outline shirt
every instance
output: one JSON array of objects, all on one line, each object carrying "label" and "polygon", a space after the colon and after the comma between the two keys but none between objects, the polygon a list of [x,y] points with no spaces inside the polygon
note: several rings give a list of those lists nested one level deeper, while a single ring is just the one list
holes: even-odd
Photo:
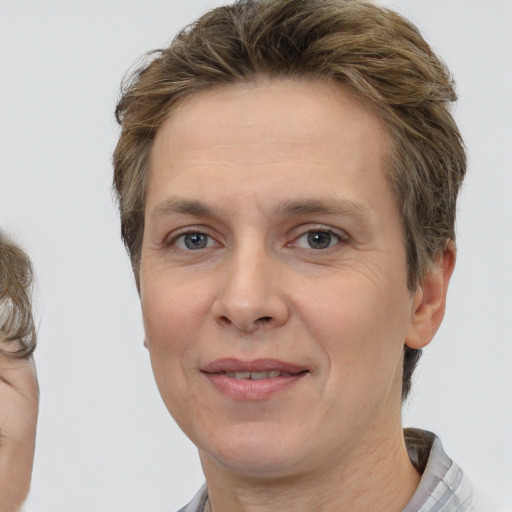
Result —
[{"label": "shirt", "polygon": [[[470,482],[458,465],[447,456],[443,449],[440,439],[429,431],[409,428],[404,430],[404,435],[409,456],[413,464],[422,476],[418,487],[411,499],[402,512],[484,512],[474,504],[472,487]],[[183,508],[178,512],[203,512],[208,498],[206,483],[188,505]]]}]

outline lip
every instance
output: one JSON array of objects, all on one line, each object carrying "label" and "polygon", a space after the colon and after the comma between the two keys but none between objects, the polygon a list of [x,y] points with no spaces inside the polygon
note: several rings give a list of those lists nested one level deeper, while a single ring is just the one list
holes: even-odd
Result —
[{"label": "lip", "polygon": [[258,359],[249,361],[245,361],[234,358],[221,358],[213,361],[201,367],[201,372],[212,374],[226,372],[242,372],[246,371],[251,372],[261,372],[275,370],[293,374],[297,374],[308,370],[306,367],[292,363],[274,359]]},{"label": "lip", "polygon": [[[243,401],[256,401],[267,400],[277,393],[289,388],[305,377],[309,372],[306,367],[292,363],[273,359],[261,359],[246,361],[233,358],[224,358],[215,360],[201,367],[201,371],[214,387],[222,393],[233,399]],[[288,375],[257,380],[245,379],[237,379],[227,376],[225,372],[267,372],[272,370],[279,371]]]}]

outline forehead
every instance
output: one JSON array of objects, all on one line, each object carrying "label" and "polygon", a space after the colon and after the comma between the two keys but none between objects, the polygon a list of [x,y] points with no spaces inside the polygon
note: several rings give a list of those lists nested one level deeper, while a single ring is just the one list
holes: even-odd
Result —
[{"label": "forehead", "polygon": [[[211,149],[217,145],[221,151],[228,143],[234,145],[249,142],[268,142],[274,140],[282,144],[286,142],[287,137],[294,142],[306,145],[314,143],[336,144],[340,136],[339,128],[350,125],[350,133],[343,134],[355,143],[366,138],[365,150],[387,153],[388,139],[385,127],[373,110],[343,86],[328,80],[303,78],[271,79],[261,78],[254,82],[242,82],[225,86],[220,86],[193,94],[180,103],[170,114],[157,133],[154,146],[165,145],[169,153],[174,149],[200,150],[204,147]],[[226,130],[230,130],[228,142],[226,139]],[[258,154],[263,159],[265,154]]]},{"label": "forehead", "polygon": [[173,196],[175,189],[184,190],[192,179],[206,193],[221,180],[235,192],[241,192],[249,187],[262,189],[269,183],[284,194],[292,195],[294,188],[301,195],[304,191],[299,179],[335,173],[339,187],[363,179],[371,186],[368,174],[383,174],[388,160],[388,134],[377,115],[340,85],[325,80],[297,79],[261,79],[253,83],[243,83],[219,87],[198,93],[188,98],[171,113],[158,132],[153,146],[150,160],[147,199],[162,197],[162,190],[168,188],[167,193]]}]

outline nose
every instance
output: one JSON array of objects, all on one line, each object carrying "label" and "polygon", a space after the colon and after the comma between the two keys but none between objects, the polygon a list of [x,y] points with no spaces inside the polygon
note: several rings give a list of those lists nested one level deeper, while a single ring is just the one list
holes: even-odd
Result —
[{"label": "nose", "polygon": [[212,312],[217,323],[226,326],[231,326],[241,331],[248,332],[282,326],[289,318],[289,310],[284,289],[281,284],[281,275],[279,262],[264,250],[255,250],[253,246],[233,252],[232,257],[224,261],[220,289],[212,307]]}]

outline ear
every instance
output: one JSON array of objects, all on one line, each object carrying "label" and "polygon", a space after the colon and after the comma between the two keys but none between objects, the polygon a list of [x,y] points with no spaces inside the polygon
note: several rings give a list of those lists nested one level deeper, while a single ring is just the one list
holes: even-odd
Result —
[{"label": "ear", "polygon": [[450,239],[446,245],[445,249],[439,257],[434,268],[424,279],[422,283],[414,293],[411,324],[405,340],[405,345],[414,349],[419,349],[425,346],[430,342],[437,331],[443,319],[445,310],[447,293],[449,282],[455,266],[456,256],[456,250],[455,243]]}]

